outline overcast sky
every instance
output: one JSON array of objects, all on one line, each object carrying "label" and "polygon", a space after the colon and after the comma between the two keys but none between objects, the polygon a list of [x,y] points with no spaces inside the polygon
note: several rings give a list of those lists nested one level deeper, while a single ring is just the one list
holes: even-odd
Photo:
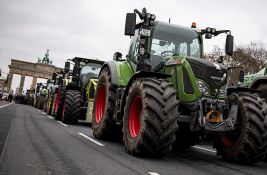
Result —
[{"label": "overcast sky", "polygon": [[[208,26],[218,29],[230,29],[235,38],[235,44],[248,43],[251,41],[260,41],[267,43],[267,9],[267,0],[225,0],[221,1],[211,0],[112,0],[18,0],[0,0],[0,66],[3,72],[8,72],[8,66],[12,59],[16,59],[33,62],[36,62],[38,57],[43,58],[46,49],[50,49],[50,57],[55,65],[63,67],[65,60],[77,56],[91,58],[99,58],[104,60],[108,60],[112,59],[113,53],[118,50],[125,55],[128,49],[130,38],[124,35],[125,13],[132,12],[134,8],[141,9],[146,6],[148,12],[153,13],[157,16],[157,20],[166,21],[170,18],[172,23],[190,27],[192,22],[195,21],[198,28],[204,28]],[[211,50],[214,44],[223,47],[225,36],[221,36],[211,41],[207,41],[205,45],[205,51],[207,52]],[[12,87],[16,87],[18,83],[18,78],[14,78]]]}]

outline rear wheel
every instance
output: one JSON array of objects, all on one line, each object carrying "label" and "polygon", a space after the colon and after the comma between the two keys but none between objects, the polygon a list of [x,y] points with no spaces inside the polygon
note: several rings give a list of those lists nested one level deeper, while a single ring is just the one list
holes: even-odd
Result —
[{"label": "rear wheel", "polygon": [[110,72],[108,68],[104,68],[100,73],[98,82],[95,95],[95,99],[93,107],[92,127],[94,136],[99,139],[104,139],[111,140],[118,139],[120,136],[119,130],[119,126],[116,125],[115,120],[113,120],[113,116],[115,100],[115,89],[111,84],[111,77]]},{"label": "rear wheel", "polygon": [[41,97],[37,96],[36,95],[35,104],[34,102],[34,107],[37,108],[39,102],[39,98]]},{"label": "rear wheel", "polygon": [[260,97],[262,98],[265,98],[267,101],[267,84],[261,84],[258,89],[258,90],[263,91],[260,93]]},{"label": "rear wheel", "polygon": [[175,140],[175,133],[178,127],[177,123],[178,115],[178,102],[176,99],[176,93],[173,89],[172,85],[165,80],[160,79],[158,80],[150,78],[145,78],[143,79],[138,79],[133,82],[131,86],[126,100],[126,104],[124,109],[123,126],[123,139],[125,147],[128,153],[133,155],[142,156],[146,155],[155,156],[162,156],[168,152],[172,149],[172,145]]},{"label": "rear wheel", "polygon": [[33,97],[29,97],[29,105],[33,106],[34,100],[34,98]]},{"label": "rear wheel", "polygon": [[79,117],[81,112],[81,107],[82,97],[80,92],[76,90],[67,90],[66,95],[65,93],[65,98],[64,102],[62,118],[63,123],[70,124],[77,124],[78,122]]},{"label": "rear wheel", "polygon": [[266,131],[264,128],[264,121],[266,117],[266,114],[264,114],[263,106],[265,106],[265,100],[261,99],[256,95],[248,93],[238,93],[238,112],[237,121],[235,127],[235,131],[228,132],[222,133],[216,138],[214,146],[217,150],[217,155],[221,155],[223,159],[230,161],[235,161],[245,163],[254,163],[263,158],[265,154],[263,154],[266,150],[267,139],[263,137]]},{"label": "rear wheel", "polygon": [[48,113],[50,106],[50,96],[49,94],[46,98],[46,102],[44,111],[48,114]]},{"label": "rear wheel", "polygon": [[44,108],[45,101],[45,97],[44,96],[40,96],[39,98],[39,102],[38,103],[37,108],[43,110]]},{"label": "rear wheel", "polygon": [[55,104],[54,111],[55,119],[58,120],[62,120],[63,105],[64,103],[64,90],[60,89],[58,89],[56,98],[55,102],[54,106]]}]

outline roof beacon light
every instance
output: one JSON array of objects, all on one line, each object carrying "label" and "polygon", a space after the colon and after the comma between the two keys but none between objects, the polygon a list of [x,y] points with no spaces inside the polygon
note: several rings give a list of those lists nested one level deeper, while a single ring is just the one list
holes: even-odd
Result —
[{"label": "roof beacon light", "polygon": [[191,28],[196,28],[196,22],[192,22]]}]

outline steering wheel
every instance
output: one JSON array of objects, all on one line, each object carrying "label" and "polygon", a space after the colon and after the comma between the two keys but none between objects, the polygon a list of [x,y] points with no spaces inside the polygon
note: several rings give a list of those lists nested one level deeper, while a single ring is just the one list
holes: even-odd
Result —
[{"label": "steering wheel", "polygon": [[175,52],[173,51],[163,51],[161,54],[162,57],[165,58],[171,57],[171,56],[175,54]]}]

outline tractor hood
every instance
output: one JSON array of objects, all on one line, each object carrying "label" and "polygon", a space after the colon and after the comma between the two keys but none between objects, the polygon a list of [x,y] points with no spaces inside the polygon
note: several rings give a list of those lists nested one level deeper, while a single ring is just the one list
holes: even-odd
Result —
[{"label": "tractor hood", "polygon": [[248,84],[252,83],[253,80],[257,78],[262,77],[267,75],[266,72],[267,74],[267,69],[266,71],[267,68],[266,67],[264,68],[258,72],[254,74],[250,74],[245,76],[244,79],[244,83]]},{"label": "tractor hood", "polygon": [[[189,63],[195,75],[195,77],[204,81],[209,85],[211,94],[213,96],[215,95],[217,90],[220,88],[222,79],[224,74],[228,75],[227,74],[227,69],[224,65],[217,63],[212,62],[208,60],[200,58],[195,58],[187,57],[186,59]],[[223,83],[224,86],[227,82],[227,77]]]}]

